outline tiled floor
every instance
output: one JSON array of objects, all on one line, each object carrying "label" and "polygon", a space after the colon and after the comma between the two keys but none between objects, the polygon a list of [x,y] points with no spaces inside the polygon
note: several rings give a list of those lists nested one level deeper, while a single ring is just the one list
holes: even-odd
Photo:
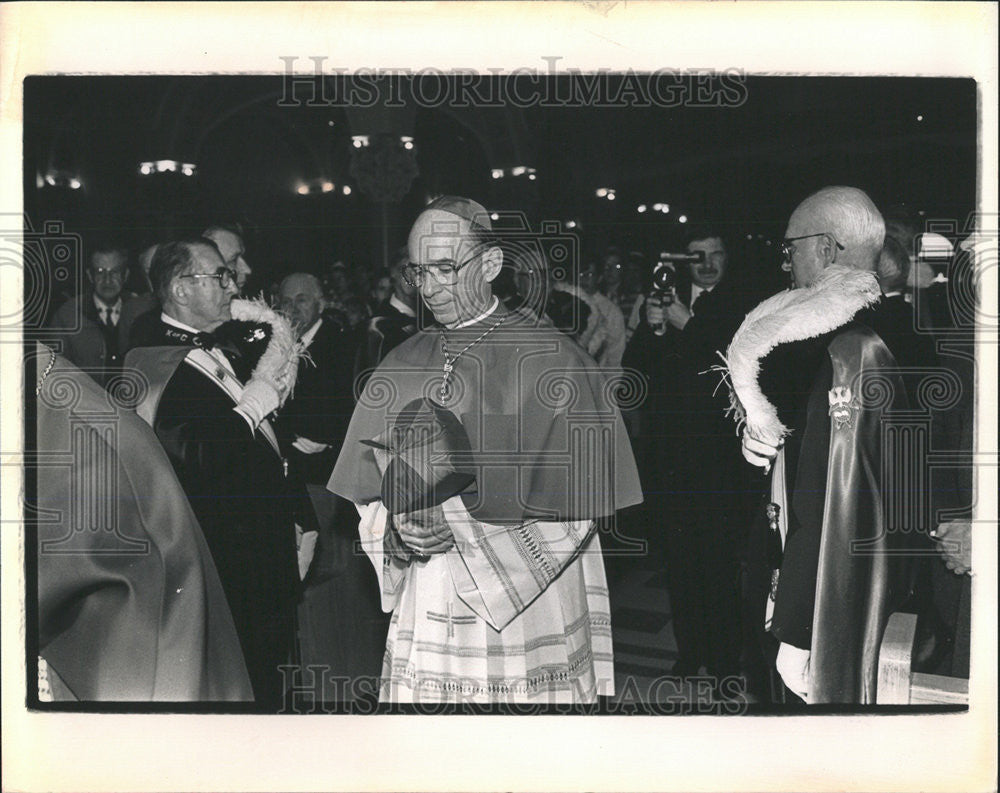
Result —
[{"label": "tiled floor", "polygon": [[636,702],[688,708],[712,702],[712,681],[707,677],[680,679],[670,674],[677,657],[677,647],[674,635],[665,571],[662,566],[649,556],[615,560],[610,566],[609,583],[611,601],[616,693],[611,702],[619,705]]}]

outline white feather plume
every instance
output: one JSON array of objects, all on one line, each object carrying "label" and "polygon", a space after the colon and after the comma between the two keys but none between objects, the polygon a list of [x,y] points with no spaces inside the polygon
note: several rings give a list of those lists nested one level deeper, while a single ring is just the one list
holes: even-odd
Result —
[{"label": "white feather plume", "polygon": [[860,310],[877,302],[881,294],[875,274],[831,264],[813,285],[807,288],[788,290],[765,300],[750,312],[734,336],[724,357],[731,390],[731,408],[740,424],[744,422],[753,437],[776,446],[791,432],[779,419],[776,408],[761,391],[758,380],[762,360],[771,350],[782,344],[820,336],[845,324]]},{"label": "white feather plume", "polygon": [[282,403],[292,394],[297,377],[299,358],[305,354],[304,348],[296,338],[291,325],[285,317],[275,311],[261,298],[254,299],[234,299],[231,303],[231,317],[236,320],[270,325],[271,335],[266,348],[252,374],[252,378],[259,378],[268,382],[278,390]]}]

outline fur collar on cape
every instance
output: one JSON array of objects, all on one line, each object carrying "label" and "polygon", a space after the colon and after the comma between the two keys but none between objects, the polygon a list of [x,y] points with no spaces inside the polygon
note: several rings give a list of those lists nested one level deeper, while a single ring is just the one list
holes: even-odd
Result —
[{"label": "fur collar on cape", "polygon": [[860,310],[877,303],[881,293],[875,274],[831,264],[813,285],[807,288],[787,290],[764,301],[750,312],[734,336],[725,356],[730,392],[731,408],[739,425],[743,424],[755,438],[776,445],[791,431],[778,419],[777,410],[761,391],[758,381],[761,362],[768,353],[779,345],[820,336],[834,330],[850,321]]}]

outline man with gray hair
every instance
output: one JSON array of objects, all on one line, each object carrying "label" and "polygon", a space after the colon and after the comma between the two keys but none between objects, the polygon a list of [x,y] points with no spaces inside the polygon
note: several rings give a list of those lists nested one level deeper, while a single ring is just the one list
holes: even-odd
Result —
[{"label": "man with gray hair", "polygon": [[[883,219],[869,197],[858,188],[826,187],[805,199],[792,213],[782,245],[785,270],[791,274],[792,288],[767,300],[749,313],[726,352],[734,406],[743,428],[744,458],[772,472],[767,535],[759,542],[771,572],[762,571],[759,592],[765,627],[778,641],[776,667],[788,689],[808,703],[874,703],[879,645],[889,616],[909,594],[908,542],[899,528],[917,529],[900,496],[907,483],[896,480],[908,468],[891,443],[892,415],[909,404],[895,356],[878,332],[882,298],[876,271],[885,233]],[[875,384],[884,398],[872,399]]]},{"label": "man with gray hair", "polygon": [[316,517],[318,532],[316,554],[305,581],[306,587],[299,610],[299,642],[302,666],[312,670],[300,684],[299,691],[312,686],[314,698],[350,703],[376,691],[389,619],[382,613],[375,574],[363,553],[356,552],[358,515],[352,504],[326,489],[354,408],[353,375],[355,335],[322,315],[326,304],[320,280],[312,273],[296,272],[285,277],[279,287],[280,310],[292,322],[294,331],[308,355],[299,361],[296,387],[274,424],[287,456],[291,482],[306,494]]},{"label": "man with gray hair", "polygon": [[283,404],[296,379],[297,352],[288,323],[267,308],[237,299],[236,278],[213,243],[200,237],[162,243],[153,257],[149,276],[163,310],[150,345],[130,350],[125,365],[141,374],[146,385],[135,411],[150,425],[163,446],[204,533],[232,613],[257,706],[273,713],[285,706],[285,673],[294,649],[296,604],[300,585],[296,546],[296,526],[311,526],[303,499],[297,498],[286,479],[283,453],[269,416]]}]

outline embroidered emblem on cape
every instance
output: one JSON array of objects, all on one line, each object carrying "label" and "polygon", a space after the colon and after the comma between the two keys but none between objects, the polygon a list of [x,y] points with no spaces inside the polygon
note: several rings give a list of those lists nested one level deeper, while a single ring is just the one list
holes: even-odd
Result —
[{"label": "embroidered emblem on cape", "polygon": [[835,386],[828,391],[829,406],[829,414],[836,423],[836,430],[853,427],[856,411],[860,408],[860,404],[854,398],[850,387],[844,386]]}]

